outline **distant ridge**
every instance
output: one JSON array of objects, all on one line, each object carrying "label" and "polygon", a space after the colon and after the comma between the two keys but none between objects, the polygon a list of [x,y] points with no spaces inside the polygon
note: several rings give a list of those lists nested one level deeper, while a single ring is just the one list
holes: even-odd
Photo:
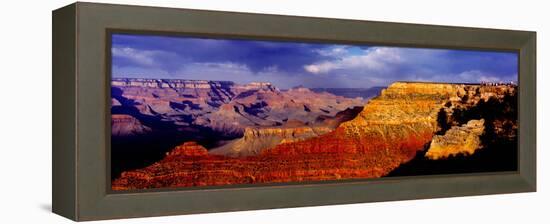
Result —
[{"label": "distant ridge", "polygon": [[311,88],[312,91],[318,93],[326,92],[339,96],[350,98],[354,98],[361,97],[364,99],[368,99],[376,96],[380,94],[380,93],[385,87],[379,86],[381,87],[361,88]]},{"label": "distant ridge", "polygon": [[442,84],[461,85],[475,86],[484,85],[492,85],[490,84],[497,85],[512,85],[514,86],[518,85],[514,82],[479,82],[477,83],[473,82],[467,83],[469,82],[444,82],[424,81],[396,81],[392,83],[401,83],[416,84],[414,83],[423,84]]},{"label": "distant ridge", "polygon": [[233,83],[233,81],[223,80],[207,80],[191,79],[187,79],[167,78],[132,78],[120,77],[114,78],[115,77],[111,78],[111,81],[169,81],[167,82],[174,81],[187,81],[194,82],[192,81],[206,82],[210,81],[217,82],[228,82]]},{"label": "distant ridge", "polygon": [[479,85],[482,83],[476,83],[470,82],[472,83],[462,82],[445,82],[427,81],[396,81],[392,83],[412,83],[429,84],[445,84],[462,85]]}]

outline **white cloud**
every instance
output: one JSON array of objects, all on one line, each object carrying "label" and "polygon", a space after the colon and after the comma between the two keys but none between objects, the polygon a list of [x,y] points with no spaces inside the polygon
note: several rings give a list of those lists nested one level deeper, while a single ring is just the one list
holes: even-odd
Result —
[{"label": "white cloud", "polygon": [[454,62],[446,55],[449,50],[439,49],[406,48],[390,47],[373,47],[366,49],[338,45],[329,48],[313,50],[317,54],[329,59],[303,65],[303,72],[289,72],[278,66],[276,64],[254,71],[244,62],[229,61],[223,62],[195,62],[187,58],[181,57],[172,52],[156,50],[143,50],[127,47],[112,47],[113,57],[123,58],[132,62],[113,67],[113,76],[118,77],[147,77],[172,78],[204,80],[229,80],[241,83],[260,81],[269,81],[274,83],[282,89],[300,85],[315,87],[323,87],[327,86],[357,88],[362,87],[383,86],[399,80],[416,81],[449,82],[507,82],[517,80],[517,74],[504,75],[491,73],[477,68],[464,68],[474,70],[458,71],[450,69]]},{"label": "white cloud", "polygon": [[112,73],[114,77],[141,78],[149,78],[153,77],[158,78],[177,78],[182,79],[205,80],[233,80],[245,77],[247,81],[252,82],[255,76],[246,65],[228,62],[220,63],[200,63],[197,62],[193,63],[188,63],[181,67],[176,72],[170,72],[161,68],[146,66],[113,66]]},{"label": "white cloud", "polygon": [[205,79],[214,80],[240,80],[244,79],[247,81],[254,76],[253,72],[252,72],[247,65],[230,62],[212,63],[203,63],[196,62],[192,63],[188,63],[174,74],[176,78],[201,80]]},{"label": "white cloud", "polygon": [[457,73],[452,73],[438,74],[430,76],[414,75],[409,75],[404,79],[411,81],[422,81],[439,82],[462,83],[469,83],[492,82],[506,82],[515,81],[517,77],[517,74],[503,75],[500,76],[478,70],[470,70]]},{"label": "white cloud", "polygon": [[315,49],[314,52],[322,56],[328,56],[332,57],[341,56],[347,53],[348,53],[347,47],[343,46],[337,46],[327,49]]},{"label": "white cloud", "polygon": [[502,80],[500,78],[493,76],[482,76],[477,79],[481,82],[501,82]]},{"label": "white cloud", "polygon": [[115,57],[119,57],[127,59],[133,61],[133,62],[141,65],[150,66],[154,65],[155,61],[155,56],[160,54],[162,53],[161,51],[141,50],[136,49],[128,47],[113,47],[112,50],[112,55]]},{"label": "white cloud", "polygon": [[481,76],[485,76],[485,74],[478,70],[468,70],[470,71],[465,71],[461,73],[460,73],[456,76],[461,80],[478,80]]},{"label": "white cloud", "polygon": [[144,67],[128,66],[125,67],[117,66],[116,65],[112,67],[112,73],[113,77],[130,78],[143,78],[168,77],[169,75],[167,71],[161,69],[148,67]]},{"label": "white cloud", "polygon": [[483,72],[478,70],[472,70],[468,71],[465,71],[459,74],[458,75],[459,79],[465,81],[470,80],[476,80],[479,82],[509,82],[515,80],[514,75],[505,76],[501,77]]},{"label": "white cloud", "polygon": [[[364,51],[364,54],[360,55],[346,55],[334,60],[324,61],[306,65],[303,67],[305,71],[315,74],[325,74],[335,70],[355,69],[372,71],[376,71],[378,72],[390,69],[392,65],[400,64],[404,61],[401,55],[401,49],[385,47],[374,47]],[[343,51],[338,48],[333,48],[338,52]]]},{"label": "white cloud", "polygon": [[[289,74],[279,70],[277,66],[269,66],[257,72],[252,71],[247,65],[231,62],[224,62],[222,63],[191,63],[183,67],[174,74],[171,75],[171,78],[189,79],[198,80],[206,80],[233,81],[237,83],[244,84],[254,82],[269,82],[274,83],[277,88],[286,89],[307,83],[318,83],[320,79],[309,75],[303,75]],[[304,77],[310,78],[312,80],[304,80]]]},{"label": "white cloud", "polygon": [[209,62],[205,63],[202,63],[196,62],[194,63],[190,63],[188,66],[192,68],[199,68],[203,70],[222,70],[226,72],[237,72],[246,71],[250,70],[247,65],[230,62],[214,63]]}]

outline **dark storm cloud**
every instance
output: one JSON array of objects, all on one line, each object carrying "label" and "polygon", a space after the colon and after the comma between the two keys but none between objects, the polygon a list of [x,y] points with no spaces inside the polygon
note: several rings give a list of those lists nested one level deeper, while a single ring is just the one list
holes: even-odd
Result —
[{"label": "dark storm cloud", "polygon": [[389,84],[398,80],[415,81],[458,82],[502,81],[517,81],[517,55],[513,53],[478,51],[370,46],[358,46],[286,42],[176,37],[141,35],[113,35],[113,77],[122,77],[173,78],[217,80],[229,80],[239,83],[258,81],[269,81],[282,88],[288,88],[299,85],[310,87],[369,87]]},{"label": "dark storm cloud", "polygon": [[[286,42],[276,42],[229,39],[183,38],[179,37],[144,36],[133,35],[113,35],[113,48],[123,48],[128,47],[140,51],[148,52],[155,51],[158,53],[154,56],[155,65],[151,64],[147,66],[158,66],[171,72],[175,72],[187,63],[191,62],[206,63],[223,63],[230,62],[247,65],[253,72],[256,72],[275,66],[284,71],[294,72],[303,71],[302,65],[329,58],[315,53],[315,49],[321,49],[326,45]],[[126,60],[122,57],[115,57],[118,66],[144,66],[138,61]]]}]

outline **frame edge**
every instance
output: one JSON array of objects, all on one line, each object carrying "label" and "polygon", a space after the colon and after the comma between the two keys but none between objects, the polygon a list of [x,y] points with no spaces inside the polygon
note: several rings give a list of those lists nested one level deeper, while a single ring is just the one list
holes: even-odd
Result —
[{"label": "frame edge", "polygon": [[77,3],[72,4],[52,11],[52,212],[72,220],[78,221],[76,187],[76,94],[76,19]]},{"label": "frame edge", "polygon": [[[445,197],[526,192],[536,191],[536,179],[534,157],[536,151],[534,140],[535,136],[525,137],[527,143],[522,148],[526,149],[526,155],[520,155],[527,162],[520,164],[522,168],[521,173],[509,175],[495,175],[496,182],[487,181],[475,183],[471,185],[447,186],[448,191],[442,190],[437,194],[433,192],[418,192],[418,190],[434,190],[438,186],[462,183],[456,179],[475,179],[480,177],[469,177],[450,179],[433,178],[430,182],[438,185],[432,186],[428,184],[415,185],[411,190],[417,190],[413,196],[402,196],[405,192],[401,192],[393,198],[383,198],[379,195],[374,195],[366,199],[357,196],[363,188],[357,184],[347,184],[335,195],[330,186],[321,184],[314,187],[302,186],[294,187],[294,190],[260,188],[252,191],[259,195],[255,197],[235,191],[220,190],[226,192],[214,193],[218,199],[207,195],[207,191],[145,193],[136,198],[131,195],[112,195],[104,190],[89,184],[94,182],[94,178],[80,178],[76,192],[75,207],[75,220],[90,220],[170,215],[192,214],[210,212],[223,212],[244,210],[298,207],[400,200],[421,199]],[[97,174],[97,170],[103,169],[103,162],[91,161],[97,156],[105,156],[100,152],[90,153],[88,149],[101,145],[102,137],[93,131],[96,124],[84,117],[94,112],[85,110],[92,108],[97,112],[97,97],[90,94],[100,92],[92,87],[103,78],[95,77],[100,69],[104,62],[97,59],[97,55],[103,57],[104,52],[93,49],[86,54],[76,55],[76,49],[72,48],[79,64],[74,66],[80,73],[78,81],[74,72],[72,81],[77,81],[78,99],[81,109],[77,110],[78,115],[71,116],[76,119],[79,115],[80,130],[73,137],[79,138],[79,157],[75,158],[78,168],[78,175]],[[95,39],[103,35],[100,31],[104,30],[104,26],[117,28],[124,27],[126,20],[121,14],[130,12],[147,14],[154,10],[145,9],[150,7],[111,5],[108,9],[104,4],[86,3],[79,3],[77,8],[79,20],[76,37],[81,44],[93,39],[90,45],[96,44]],[[500,42],[492,46],[500,46],[507,42],[516,50],[521,49],[521,55],[528,55],[522,59],[522,65],[528,65],[527,74],[522,68],[521,73],[525,76],[536,76],[535,71],[534,42],[531,41],[533,32],[525,31],[514,31],[512,35],[508,35],[510,41]],[[259,14],[216,12],[201,12],[204,10],[193,10],[193,15],[184,18],[200,18],[203,13],[214,13],[219,16],[235,15],[240,17],[257,16],[265,21],[275,19],[274,15],[263,16]],[[527,98],[522,105],[528,112],[520,117],[527,117],[525,121],[526,127],[535,123],[536,119],[529,110],[534,108],[535,102]],[[435,27],[439,27],[444,29],[471,33],[471,28],[431,26],[419,25],[423,31],[419,33],[432,35]],[[245,195],[253,202],[248,207],[239,204],[221,203],[233,197],[238,198]],[[495,37],[507,32],[498,30],[475,29],[475,31],[490,37]],[[333,193],[321,202],[305,202],[308,196],[325,195]],[[186,11],[172,8],[156,8],[155,10],[167,12],[168,16],[174,16],[180,18],[176,12]],[[391,180],[387,183],[376,183],[364,188],[375,188],[388,194],[385,185],[390,185]],[[197,204],[186,207],[174,202],[180,199],[193,199]],[[478,47],[488,42],[482,38],[463,42]],[[286,194],[291,198],[297,199],[299,202],[281,204],[281,196]],[[302,19],[316,21],[320,18],[281,16],[289,20]],[[523,81],[524,86],[534,85],[536,77],[528,77]],[[418,26],[418,24],[406,24],[390,23],[393,28],[408,26]],[[350,198],[344,199],[332,197],[351,192]],[[248,30],[242,35],[262,35],[262,32],[252,32]],[[527,90],[525,97],[536,95],[536,90]],[[372,23],[368,21],[363,21],[378,27],[386,22]],[[357,26],[358,21],[338,20],[347,24],[353,22]],[[171,211],[165,207],[181,208],[176,211]],[[536,134],[536,130],[527,130],[527,134]],[[310,35],[309,33],[296,33],[302,37]],[[154,21],[143,26],[159,25]],[[110,17],[114,11],[118,12],[117,17]],[[170,31],[161,26],[154,29]],[[205,197],[209,197],[210,201],[205,202],[201,199]],[[336,38],[339,36],[324,36],[328,39]],[[98,21],[91,22],[86,19],[92,18]],[[270,194],[270,198],[265,198],[264,193]],[[448,39],[454,39],[447,35],[442,35]],[[423,46],[418,38],[415,42]],[[105,93],[96,94],[101,98]],[[190,30],[199,33],[203,30]],[[133,205],[128,208],[123,205]],[[150,210],[150,206],[157,209]],[[132,25],[142,29],[138,25]],[[478,188],[484,188],[482,192]],[[93,134],[89,136],[84,133]]]},{"label": "frame edge", "polygon": [[520,87],[520,98],[519,105],[520,111],[519,116],[520,126],[519,130],[520,142],[520,159],[519,168],[520,174],[523,179],[529,186],[529,192],[537,192],[536,153],[536,127],[537,129],[536,117],[537,113],[536,108],[536,50],[536,32],[529,32],[526,36],[525,41],[521,48],[519,53],[520,63],[519,79],[523,87]]}]

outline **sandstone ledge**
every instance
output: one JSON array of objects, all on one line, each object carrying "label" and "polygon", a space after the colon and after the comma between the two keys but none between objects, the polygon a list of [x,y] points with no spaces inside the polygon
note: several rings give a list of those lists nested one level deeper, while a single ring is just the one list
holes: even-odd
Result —
[{"label": "sandstone ledge", "polygon": [[484,131],[484,118],[479,120],[470,120],[468,123],[461,126],[453,126],[443,135],[435,135],[432,140],[429,148],[425,156],[426,157],[433,160],[442,159],[458,155],[471,155],[482,146],[480,138]]}]

